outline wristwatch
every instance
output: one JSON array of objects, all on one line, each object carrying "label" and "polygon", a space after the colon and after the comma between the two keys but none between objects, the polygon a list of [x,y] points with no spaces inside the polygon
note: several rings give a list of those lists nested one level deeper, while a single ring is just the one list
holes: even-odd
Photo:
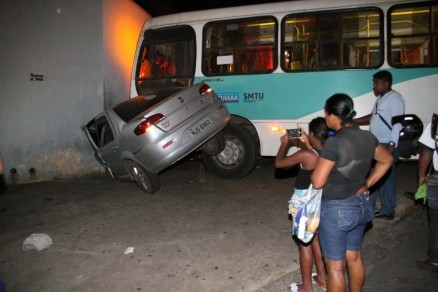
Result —
[{"label": "wristwatch", "polygon": [[389,142],[389,146],[391,146],[395,147],[395,142],[391,141]]}]

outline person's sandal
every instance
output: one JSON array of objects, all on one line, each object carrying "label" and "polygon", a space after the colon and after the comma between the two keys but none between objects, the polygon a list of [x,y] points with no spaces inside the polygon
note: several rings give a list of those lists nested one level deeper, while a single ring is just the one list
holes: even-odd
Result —
[{"label": "person's sandal", "polygon": [[427,261],[417,261],[416,264],[417,267],[422,270],[435,273],[438,273],[438,264],[433,264],[426,260]]},{"label": "person's sandal", "polygon": [[328,290],[324,287],[320,286],[320,285],[316,280],[315,278],[317,277],[317,273],[312,273],[312,283],[317,284],[317,286],[321,289],[325,291]]},{"label": "person's sandal", "polygon": [[294,282],[295,283],[293,283],[288,287],[290,287],[290,291],[293,292],[298,292],[298,284]]}]

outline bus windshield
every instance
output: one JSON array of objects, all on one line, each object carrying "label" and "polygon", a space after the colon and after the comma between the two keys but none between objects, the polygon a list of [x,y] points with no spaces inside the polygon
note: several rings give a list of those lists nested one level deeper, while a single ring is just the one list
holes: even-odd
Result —
[{"label": "bus windshield", "polygon": [[137,65],[136,84],[139,95],[145,95],[158,89],[168,87],[186,87],[191,85],[194,76],[196,55],[195,48],[195,34],[192,28],[188,26],[181,26],[177,28],[149,30],[145,31],[143,40],[140,51],[141,58]]}]

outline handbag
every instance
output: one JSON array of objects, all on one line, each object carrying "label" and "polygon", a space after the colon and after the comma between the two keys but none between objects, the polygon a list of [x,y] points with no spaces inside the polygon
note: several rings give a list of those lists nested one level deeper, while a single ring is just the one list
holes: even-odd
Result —
[{"label": "handbag", "polygon": [[294,219],[293,230],[293,234],[297,236],[302,242],[307,243],[311,241],[315,234],[319,225],[320,219],[322,189],[314,189],[312,184],[307,190],[309,198],[305,203],[300,206],[296,215]]}]

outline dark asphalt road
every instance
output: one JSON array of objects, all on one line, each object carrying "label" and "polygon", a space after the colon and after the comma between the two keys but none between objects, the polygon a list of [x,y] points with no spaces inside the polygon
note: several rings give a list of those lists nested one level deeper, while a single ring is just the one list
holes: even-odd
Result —
[{"label": "dark asphalt road", "polygon": [[[204,169],[199,161],[186,161],[161,174],[163,188],[154,195],[142,194],[133,183],[113,180],[103,174],[71,180],[65,180],[8,187],[6,194],[0,194],[0,274],[4,278],[9,291],[250,291],[287,291],[290,283],[299,280],[298,250],[290,236],[290,223],[287,219],[287,201],[291,194],[293,179],[286,173],[279,173],[274,169],[272,160],[262,160],[252,174],[240,180],[230,181],[215,178]],[[390,222],[377,222],[365,237],[364,256],[368,272],[364,291],[434,291],[438,281],[437,276],[420,271],[415,267],[415,260],[426,258],[427,221],[421,206],[413,207],[413,203],[399,194],[414,189],[416,163],[401,163],[398,170],[399,184],[398,208],[395,220]],[[22,250],[22,243],[31,233],[46,233],[53,239],[53,245],[41,252]],[[134,253],[124,254],[129,247],[133,248]]]},{"label": "dark asphalt road", "polygon": [[[415,261],[426,259],[428,226],[427,221],[427,210],[419,207],[414,209],[410,215],[397,222],[385,222],[385,226],[380,226],[378,230],[369,231],[365,236],[365,244],[363,252],[364,258],[367,268],[367,273],[366,280],[363,291],[374,292],[382,291],[389,292],[433,292],[438,291],[438,274],[431,273],[420,270],[416,267]],[[292,282],[299,280],[301,276],[299,271],[295,271],[260,289],[259,292],[272,292],[289,291],[285,288]],[[322,291],[315,284],[314,291]]]}]

